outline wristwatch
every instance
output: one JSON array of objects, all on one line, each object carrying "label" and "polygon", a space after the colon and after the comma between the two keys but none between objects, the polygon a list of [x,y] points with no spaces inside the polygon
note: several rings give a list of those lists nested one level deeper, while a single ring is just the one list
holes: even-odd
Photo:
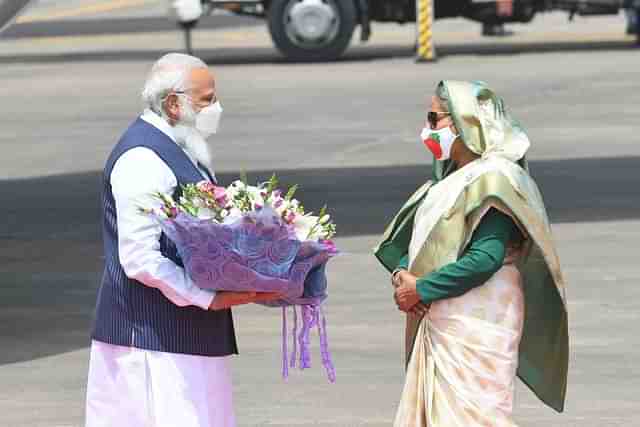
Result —
[{"label": "wristwatch", "polygon": [[406,269],[404,268],[395,268],[397,269],[393,270],[392,274],[392,278],[395,279],[396,274],[397,274],[402,271],[406,271]]}]

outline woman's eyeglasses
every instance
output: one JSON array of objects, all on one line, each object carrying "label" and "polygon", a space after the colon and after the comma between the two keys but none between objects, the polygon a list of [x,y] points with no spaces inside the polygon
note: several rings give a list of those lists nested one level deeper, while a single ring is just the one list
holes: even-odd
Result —
[{"label": "woman's eyeglasses", "polygon": [[450,112],[445,112],[429,111],[427,114],[427,120],[429,124],[432,129],[435,129],[439,120],[444,117],[449,116],[450,116]]}]

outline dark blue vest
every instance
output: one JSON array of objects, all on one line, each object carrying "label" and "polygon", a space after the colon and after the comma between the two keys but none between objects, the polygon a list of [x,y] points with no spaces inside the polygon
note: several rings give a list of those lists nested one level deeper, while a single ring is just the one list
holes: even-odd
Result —
[{"label": "dark blue vest", "polygon": [[[104,185],[102,201],[105,266],[103,277],[97,300],[96,313],[92,338],[98,341],[116,345],[134,347],[156,351],[208,356],[225,356],[238,353],[231,311],[208,311],[196,306],[179,307],[166,298],[158,289],[152,288],[130,279],[125,274],[119,261],[118,248],[118,235],[115,204],[110,185],[111,172],[118,158],[127,151],[136,147],[145,147],[151,149],[166,163],[176,176],[179,185],[173,198],[180,197],[180,185],[202,181],[202,176],[180,147],[162,132],[142,119],[138,119],[127,130],[110,155],[105,168],[103,178]],[[161,252],[164,256],[183,266],[174,244],[163,234],[160,239]]]}]

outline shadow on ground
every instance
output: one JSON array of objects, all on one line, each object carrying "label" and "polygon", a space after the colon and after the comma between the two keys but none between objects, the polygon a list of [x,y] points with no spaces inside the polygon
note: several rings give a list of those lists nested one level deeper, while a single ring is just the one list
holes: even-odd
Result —
[{"label": "shadow on ground", "polygon": [[[535,54],[543,52],[604,51],[634,51],[640,48],[632,41],[620,41],[604,40],[593,42],[572,41],[564,42],[516,42],[491,45],[481,44],[438,44],[438,54],[440,58],[458,55],[481,55],[485,56]],[[153,61],[167,52],[160,49],[146,49],[142,50],[112,51],[106,52],[94,51],[47,54],[22,54],[0,57],[0,63],[48,63],[113,61]],[[286,64],[290,62],[280,55],[276,49],[271,47],[224,48],[215,49],[200,48],[196,46],[193,53],[200,57],[210,65],[241,65]],[[354,46],[338,62],[359,62],[395,58],[410,58],[414,56],[414,46],[381,46]]]},{"label": "shadow on ground", "polygon": [[[164,16],[156,17],[138,17],[88,19],[56,20],[41,22],[20,23],[12,26],[2,33],[2,38],[11,39],[17,39],[43,37],[83,36],[91,35],[148,33],[172,31],[179,31],[179,25],[174,21]],[[196,29],[223,29],[264,25],[263,21],[252,17],[229,15],[204,16],[198,23]]]},{"label": "shadow on ground", "polygon": [[[0,225],[0,358],[0,364],[29,360],[82,348],[88,344],[88,336],[100,271],[102,267],[99,224],[99,172],[85,173],[0,182],[0,215],[4,220]],[[338,225],[340,236],[379,235],[396,210],[418,185],[430,176],[430,166],[409,165],[401,167],[380,167],[276,171],[285,184],[301,184],[300,197],[308,208],[316,210],[326,201]],[[591,222],[636,219],[640,218],[640,199],[634,196],[637,192],[637,167],[640,157],[536,161],[531,164],[533,175],[541,187],[552,222]],[[250,173],[250,180],[267,179],[272,171]],[[237,177],[235,173],[220,174],[221,183],[226,184]]]},{"label": "shadow on ground", "polygon": [[[347,236],[379,233],[398,207],[417,187],[431,176],[430,165],[405,165],[407,166],[289,170],[275,171],[284,185],[299,184],[301,189],[298,195],[309,209],[317,209],[326,201],[340,228],[340,235]],[[0,181],[0,212],[4,220],[0,225],[0,238],[5,242],[12,240],[40,238],[94,241],[100,238],[98,221],[100,173],[91,172],[20,180]],[[640,199],[634,196],[638,182],[637,173],[640,156],[615,158],[598,158],[534,161],[530,165],[532,175],[541,188],[552,222],[576,222],[618,220],[637,218],[640,214]],[[255,171],[248,174],[251,180],[267,180],[273,171]],[[227,184],[238,177],[238,173],[223,173],[218,175],[222,184]]]}]

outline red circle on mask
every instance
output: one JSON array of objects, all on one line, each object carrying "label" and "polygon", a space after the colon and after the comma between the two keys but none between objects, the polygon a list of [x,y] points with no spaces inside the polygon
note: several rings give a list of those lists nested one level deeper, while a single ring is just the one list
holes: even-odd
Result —
[{"label": "red circle on mask", "polygon": [[433,153],[436,158],[436,159],[440,159],[442,156],[442,149],[439,143],[439,142],[432,138],[429,138],[423,141],[423,142],[428,149]]}]

